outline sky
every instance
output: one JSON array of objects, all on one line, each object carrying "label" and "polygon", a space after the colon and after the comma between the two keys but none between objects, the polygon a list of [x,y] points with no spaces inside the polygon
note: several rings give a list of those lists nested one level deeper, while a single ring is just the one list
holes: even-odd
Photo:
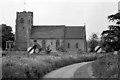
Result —
[{"label": "sky", "polygon": [[13,32],[15,32],[15,28],[16,12],[20,12],[25,10],[27,11],[31,11],[34,13],[33,18],[33,25],[58,25],[75,26],[82,26],[86,25],[86,36],[88,40],[92,34],[92,33],[96,33],[96,34],[100,35],[100,33],[104,30],[108,29],[109,24],[114,24],[110,22],[109,21],[107,18],[108,15],[114,14],[118,12],[118,1],[120,0],[0,0],[0,24],[6,24],[12,27],[13,28]]}]

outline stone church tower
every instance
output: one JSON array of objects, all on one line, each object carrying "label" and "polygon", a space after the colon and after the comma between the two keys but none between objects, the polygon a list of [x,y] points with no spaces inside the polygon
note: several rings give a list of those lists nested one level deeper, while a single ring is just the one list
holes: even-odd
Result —
[{"label": "stone church tower", "polygon": [[86,35],[85,26],[73,26],[57,25],[39,25],[37,26],[33,25],[33,12],[27,12],[25,11],[21,12],[17,12],[16,21],[16,28],[15,43],[15,47],[17,51],[27,51],[28,46],[29,47],[32,47],[35,39],[36,41],[37,39],[38,45],[39,43],[41,47],[42,47],[43,52],[44,51],[48,48],[46,47],[50,47],[50,49],[54,52],[55,52],[61,49],[62,47],[69,51],[77,50],[81,49],[80,50],[86,51]]},{"label": "stone church tower", "polygon": [[21,12],[17,12],[17,14],[16,18],[17,16],[16,21],[16,36],[15,34],[16,38],[15,37],[16,41],[15,39],[16,46],[16,49],[19,50],[25,50],[26,52],[28,45],[29,47],[30,36],[30,32],[32,31],[30,31],[33,24],[33,12],[28,12],[25,11]]}]

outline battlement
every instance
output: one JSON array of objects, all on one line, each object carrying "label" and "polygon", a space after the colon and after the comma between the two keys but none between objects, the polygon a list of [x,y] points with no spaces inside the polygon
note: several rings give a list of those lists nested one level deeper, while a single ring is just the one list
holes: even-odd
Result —
[{"label": "battlement", "polygon": [[33,16],[33,12],[30,11],[26,12],[28,11],[25,11],[21,12],[16,12],[18,16],[19,15],[29,15]]}]

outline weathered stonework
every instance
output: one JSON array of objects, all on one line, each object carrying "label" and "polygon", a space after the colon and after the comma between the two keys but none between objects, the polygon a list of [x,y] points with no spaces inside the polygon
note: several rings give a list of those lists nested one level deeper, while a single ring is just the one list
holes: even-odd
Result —
[{"label": "weathered stonework", "polygon": [[[45,25],[37,26],[33,26],[33,12],[28,12],[24,11],[22,12],[17,12],[16,25],[16,35],[15,35],[16,37],[15,41],[16,49],[19,50],[24,50],[26,51],[28,47],[32,47],[33,46],[33,42],[35,39],[39,43],[42,48],[42,50],[46,50],[47,46],[50,46],[50,50],[51,48],[53,52],[56,52],[58,48],[62,47],[61,46],[68,50],[76,50],[80,49],[84,51],[86,51],[86,37],[85,26],[73,26],[57,25]],[[69,42],[69,46],[68,48],[68,44]]]},{"label": "weathered stonework", "polygon": [[15,34],[16,38],[15,41],[17,50],[27,50],[28,45],[29,47],[30,34],[31,28],[33,24],[33,13],[31,12],[27,12],[23,11],[25,12],[17,12],[16,26],[16,36]]}]

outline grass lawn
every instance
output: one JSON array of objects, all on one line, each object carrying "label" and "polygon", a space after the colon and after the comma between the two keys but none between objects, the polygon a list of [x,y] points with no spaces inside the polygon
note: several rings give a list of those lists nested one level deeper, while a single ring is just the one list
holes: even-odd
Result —
[{"label": "grass lawn", "polygon": [[[95,78],[93,80],[113,80],[111,79],[115,80],[113,79],[117,80],[118,76],[118,56],[111,53],[109,53],[105,55],[101,57],[100,57],[96,60],[91,63],[85,65],[77,69],[75,73],[74,74],[74,78],[88,78],[88,79],[89,80],[90,77],[91,78]],[[91,80],[93,79],[90,79]]]},{"label": "grass lawn", "polygon": [[[118,55],[115,55],[111,53],[108,53],[107,55],[97,59],[92,65],[93,75],[97,77],[97,78],[117,78],[118,76]],[[101,79],[103,80],[105,79]]]},{"label": "grass lawn", "polygon": [[[90,70],[90,67],[91,67],[91,63],[88,63],[82,66],[75,71],[75,73],[74,73],[74,78],[88,78],[88,80],[89,80],[89,78],[92,78],[94,76],[90,75],[89,73],[92,73],[92,71]],[[88,69],[89,68],[89,70]],[[88,72],[90,72],[88,73]]]},{"label": "grass lawn", "polygon": [[[51,71],[59,68],[65,66],[72,64],[77,63],[88,61],[96,60],[97,58],[98,57],[102,55],[97,55],[93,53],[94,54],[87,54],[89,53],[83,54],[82,53],[76,54],[78,53],[71,54],[63,53],[65,54],[61,53],[52,53],[49,55],[43,54],[45,55],[29,55],[29,56],[25,54],[23,54],[19,55],[15,53],[14,55],[8,55],[2,58],[2,72],[3,78],[40,78],[44,76],[46,74]],[[20,51],[19,54],[21,53]],[[57,54],[62,54],[60,55]]]}]

